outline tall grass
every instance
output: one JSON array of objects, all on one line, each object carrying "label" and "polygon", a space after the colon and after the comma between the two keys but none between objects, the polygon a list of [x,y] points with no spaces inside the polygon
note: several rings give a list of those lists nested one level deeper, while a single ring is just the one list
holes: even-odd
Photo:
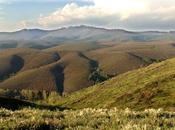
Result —
[{"label": "tall grass", "polygon": [[119,110],[115,108],[107,109],[96,109],[88,108],[77,110],[66,110],[62,111],[56,110],[55,111],[26,108],[20,110],[14,111],[9,110],[1,108],[0,111],[0,129],[13,129],[11,130],[32,129],[36,130],[39,129],[45,129],[49,130],[56,129],[60,130],[64,129],[73,130],[71,129],[80,130],[93,130],[97,129],[102,130],[175,130],[175,112],[168,112],[161,109],[147,109],[143,111],[133,111],[128,108],[124,110]]}]

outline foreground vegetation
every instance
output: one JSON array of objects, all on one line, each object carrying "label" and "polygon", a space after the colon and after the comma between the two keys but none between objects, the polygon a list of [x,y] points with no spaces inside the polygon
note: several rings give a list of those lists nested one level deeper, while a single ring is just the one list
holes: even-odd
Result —
[{"label": "foreground vegetation", "polygon": [[19,130],[24,129],[22,130],[31,129],[48,129],[46,130],[53,129],[65,129],[88,130],[94,129],[107,130],[161,130],[175,130],[175,112],[167,112],[160,109],[154,110],[156,109],[147,109],[143,111],[131,111],[130,109],[120,110],[115,108],[107,109],[93,109],[89,108],[78,110],[67,110],[61,111],[57,110],[53,111],[47,110],[42,110],[29,108],[25,108],[20,110],[13,111],[1,108],[0,111],[0,129],[10,129]]}]

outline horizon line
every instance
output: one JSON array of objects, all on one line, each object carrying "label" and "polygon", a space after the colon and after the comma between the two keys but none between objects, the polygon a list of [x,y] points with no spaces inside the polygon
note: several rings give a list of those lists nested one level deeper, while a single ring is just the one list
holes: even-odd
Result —
[{"label": "horizon line", "polygon": [[118,30],[123,31],[130,33],[139,33],[150,32],[165,33],[171,33],[175,32],[175,30],[161,30],[151,29],[153,30],[149,29],[141,30],[136,30],[120,28],[110,28],[98,26],[88,25],[81,24],[83,25],[76,25],[64,26],[53,29],[46,29],[37,27],[35,28],[27,28],[19,29],[12,31],[4,31],[0,32],[1,33],[12,33],[19,32],[25,30],[29,31],[32,30],[48,31],[56,31],[66,29],[80,27],[87,27],[91,28],[102,29],[112,31]]}]

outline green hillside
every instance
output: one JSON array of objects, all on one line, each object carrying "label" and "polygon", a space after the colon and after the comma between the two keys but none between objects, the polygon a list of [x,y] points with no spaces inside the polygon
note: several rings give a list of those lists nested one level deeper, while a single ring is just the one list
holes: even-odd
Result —
[{"label": "green hillside", "polygon": [[162,108],[175,111],[175,58],[164,61],[160,63],[155,63],[147,67],[132,71],[120,75],[105,82],[79,91],[67,97],[65,97],[61,100],[57,101],[57,105],[60,105],[65,107],[74,108],[79,108],[94,107],[98,108],[105,107],[109,108],[110,107],[124,108],[128,107],[134,109],[138,109],[136,110],[147,108]]}]

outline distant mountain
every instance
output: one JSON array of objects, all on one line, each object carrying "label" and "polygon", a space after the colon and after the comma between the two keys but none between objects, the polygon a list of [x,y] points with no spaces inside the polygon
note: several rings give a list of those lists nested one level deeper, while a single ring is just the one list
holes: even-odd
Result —
[{"label": "distant mountain", "polygon": [[1,32],[0,35],[0,49],[14,48],[19,47],[28,47],[41,49],[55,46],[66,43],[87,43],[92,42],[96,43],[105,42],[110,42],[114,43],[130,41],[140,41],[144,42],[145,41],[162,40],[166,39],[175,41],[175,33],[171,32],[160,32],[156,31],[140,32],[134,32],[117,29],[108,29],[93,27],[87,26],[81,25],[83,26],[76,26],[58,29],[56,30],[50,30],[30,29],[25,29],[15,32]]}]

